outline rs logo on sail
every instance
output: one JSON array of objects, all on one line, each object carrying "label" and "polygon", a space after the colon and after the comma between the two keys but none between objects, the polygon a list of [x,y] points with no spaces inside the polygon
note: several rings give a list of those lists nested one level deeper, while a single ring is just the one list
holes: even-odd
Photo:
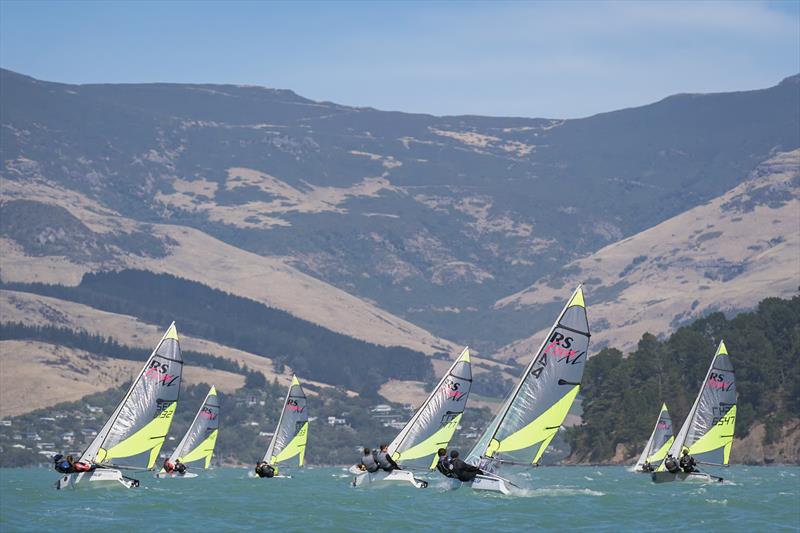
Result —
[{"label": "rs logo on sail", "polygon": [[537,378],[540,376],[547,364],[547,355],[556,356],[556,362],[564,362],[567,364],[577,364],[581,358],[586,352],[578,352],[571,348],[574,338],[566,336],[560,332],[554,331],[547,344],[535,362],[534,367],[531,371],[531,375]]},{"label": "rs logo on sail", "polygon": [[217,416],[212,410],[207,407],[203,407],[200,413],[200,417],[206,418],[210,420],[214,420]]},{"label": "rs logo on sail", "polygon": [[445,393],[447,399],[451,399],[455,401],[460,401],[464,397],[464,393],[459,390],[461,383],[454,381],[448,378],[443,385],[443,389]]},{"label": "rs logo on sail", "polygon": [[161,363],[154,359],[144,374],[144,378],[151,381],[158,381],[163,386],[172,386],[178,379],[180,375],[173,375],[168,373],[168,363]]},{"label": "rs logo on sail", "polygon": [[719,389],[724,391],[728,391],[733,387],[733,382],[726,382],[724,379],[724,375],[713,372],[711,372],[708,379],[708,387],[712,389]]},{"label": "rs logo on sail", "polygon": [[292,398],[288,398],[286,406],[286,410],[289,410],[298,412],[302,412],[304,408],[303,406],[299,406],[296,400]]}]

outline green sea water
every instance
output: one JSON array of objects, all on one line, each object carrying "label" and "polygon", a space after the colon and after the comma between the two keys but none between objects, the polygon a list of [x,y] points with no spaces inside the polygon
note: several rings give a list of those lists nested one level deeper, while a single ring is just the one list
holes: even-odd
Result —
[{"label": "green sea water", "polygon": [[527,489],[515,496],[481,493],[469,489],[449,490],[432,475],[428,489],[415,489],[409,485],[375,484],[368,488],[350,488],[348,474],[341,468],[309,468],[294,472],[292,479],[252,479],[247,469],[223,468],[204,473],[199,478],[158,480],[139,473],[142,485],[137,489],[54,490],[57,473],[44,469],[7,469],[0,471],[0,532],[98,531],[118,533],[130,531],[219,532],[232,531],[408,531],[491,532],[545,530],[554,531],[800,531],[800,468],[787,466],[759,467],[735,466],[721,471],[727,479],[722,483],[685,483],[653,484],[647,475],[632,473],[621,467],[548,467],[532,470]]}]

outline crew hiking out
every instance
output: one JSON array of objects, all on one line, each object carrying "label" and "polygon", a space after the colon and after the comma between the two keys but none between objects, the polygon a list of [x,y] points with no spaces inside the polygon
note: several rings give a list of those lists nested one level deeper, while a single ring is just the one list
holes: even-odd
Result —
[{"label": "crew hiking out", "polygon": [[400,470],[400,468],[397,464],[392,458],[388,452],[388,444],[381,444],[380,449],[375,458],[379,468],[386,472],[390,472],[393,470]]},{"label": "crew hiking out", "polygon": [[456,478],[463,482],[468,482],[473,481],[476,476],[484,474],[482,470],[476,466],[468,464],[459,457],[459,452],[456,450],[452,450],[450,454],[449,468],[453,475]]}]

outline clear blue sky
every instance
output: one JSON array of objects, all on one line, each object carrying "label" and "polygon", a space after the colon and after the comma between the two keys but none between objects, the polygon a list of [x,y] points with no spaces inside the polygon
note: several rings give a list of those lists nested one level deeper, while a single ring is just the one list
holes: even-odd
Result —
[{"label": "clear blue sky", "polygon": [[726,91],[767,87],[800,70],[800,1],[772,2],[407,2],[121,2],[19,1],[0,0],[0,65],[41,79],[73,83],[158,81],[251,84],[291,89],[306,97],[352,105],[437,114],[472,114],[567,118],[649,103],[674,93]]}]

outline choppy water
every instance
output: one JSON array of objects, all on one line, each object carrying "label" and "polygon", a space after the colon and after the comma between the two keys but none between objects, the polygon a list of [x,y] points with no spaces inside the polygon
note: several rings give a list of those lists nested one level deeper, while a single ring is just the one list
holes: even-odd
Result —
[{"label": "choppy water", "polygon": [[296,472],[293,479],[251,479],[248,470],[228,468],[216,470],[194,479],[155,480],[141,475],[142,485],[139,489],[78,490],[56,491],[52,486],[58,475],[45,469],[9,469],[0,471],[0,531],[112,531],[116,533],[134,531],[217,532],[243,530],[272,531],[482,531],[558,530],[627,531],[800,531],[800,467],[732,467],[724,471],[727,480],[721,484],[681,483],[654,485],[646,475],[631,473],[621,467],[551,467],[534,470],[529,489],[519,496],[504,496],[463,489],[448,491],[434,481],[426,490],[398,484],[356,490],[348,486],[349,475],[341,468],[314,468]]}]

